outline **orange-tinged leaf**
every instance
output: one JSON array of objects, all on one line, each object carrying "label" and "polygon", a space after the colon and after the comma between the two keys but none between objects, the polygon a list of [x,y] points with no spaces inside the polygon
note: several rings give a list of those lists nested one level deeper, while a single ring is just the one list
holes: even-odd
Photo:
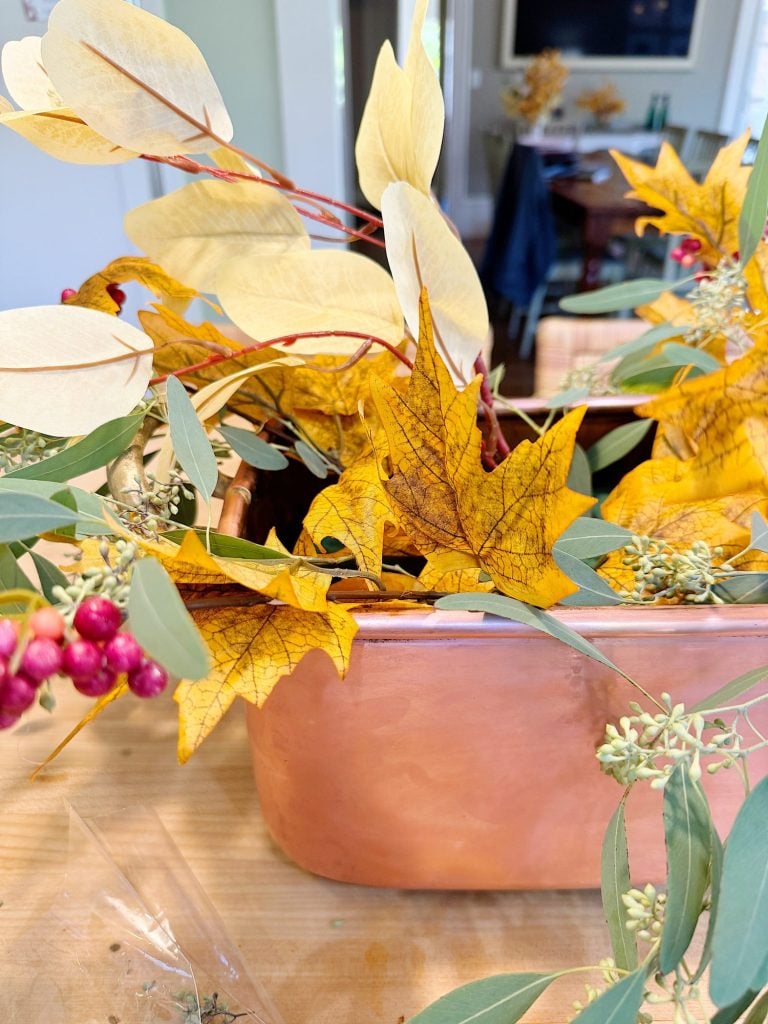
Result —
[{"label": "orange-tinged leaf", "polygon": [[354,618],[346,610],[330,605],[325,612],[312,614],[285,606],[265,605],[246,609],[229,607],[194,612],[195,621],[211,652],[213,667],[207,679],[194,683],[182,681],[173,696],[179,705],[180,721],[178,757],[184,763],[215,726],[238,695],[261,707],[281,677],[291,674],[308,650],[325,650],[342,678],[347,671],[352,644],[357,628]]},{"label": "orange-tinged leaf", "polygon": [[738,248],[738,221],[751,168],[740,166],[750,135],[748,130],[719,152],[703,181],[699,184],[693,179],[669,143],[663,142],[655,168],[650,167],[614,151],[610,151],[631,187],[629,196],[643,201],[662,213],[639,218],[635,226],[640,236],[648,225],[656,226],[661,233],[690,235],[703,243],[699,255],[706,262],[715,265],[724,257],[730,257]]},{"label": "orange-tinged leaf", "polygon": [[359,569],[379,575],[381,568],[385,524],[395,520],[382,480],[382,474],[377,457],[372,454],[355,463],[342,474],[337,483],[326,488],[316,496],[304,520],[304,526],[315,543],[320,546],[324,537],[333,537],[355,556]]},{"label": "orange-tinged leaf", "polygon": [[120,308],[107,291],[107,285],[118,284],[134,281],[140,284],[168,305],[181,312],[198,293],[174,280],[159,266],[144,258],[131,256],[116,259],[83,283],[75,295],[66,300],[67,304],[92,308],[114,315],[119,314]]},{"label": "orange-tinged leaf", "polygon": [[33,780],[38,777],[79,733],[88,725],[110,704],[128,692],[128,683],[124,681],[119,683],[113,690],[98,699],[84,716],[72,729],[66,736],[31,774],[30,779]]},{"label": "orange-tinged leaf", "polygon": [[416,361],[407,393],[402,396],[377,381],[371,391],[387,436],[391,473],[385,488],[399,524],[424,555],[449,551],[472,555],[502,593],[539,606],[548,606],[575,591],[575,586],[558,567],[552,555],[552,546],[568,525],[594,503],[592,499],[569,490],[566,483],[583,409],[571,412],[535,443],[523,442],[490,474],[482,468],[482,437],[476,423],[479,377],[458,393],[445,366],[436,353],[426,295],[422,295],[420,336]]}]

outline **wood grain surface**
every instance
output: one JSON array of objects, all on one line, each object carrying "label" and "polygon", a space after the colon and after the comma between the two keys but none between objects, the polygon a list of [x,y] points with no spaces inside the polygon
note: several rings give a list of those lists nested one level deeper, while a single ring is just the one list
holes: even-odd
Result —
[{"label": "wood grain surface", "polygon": [[[62,683],[56,714],[35,710],[26,724],[0,737],[0,988],[12,1001],[35,974],[45,977],[46,963],[17,963],[18,939],[61,889],[68,853],[68,801],[84,815],[121,812],[146,804],[155,809],[221,916],[232,940],[278,1009],[272,1024],[398,1024],[454,986],[498,972],[542,971],[594,962],[610,953],[597,892],[489,893],[398,892],[345,886],[308,875],[287,861],[270,841],[260,819],[242,716],[237,708],[185,768],[175,764],[175,713],[171,699],[145,703],[128,696],[107,709],[34,783],[28,774],[90,705]],[[583,996],[584,975],[556,982],[525,1018],[537,1024],[560,1024],[573,1016],[572,1001]],[[83,1005],[67,1024],[108,1024],[107,1007]],[[36,1020],[4,1016],[5,1024],[39,1024]],[[655,1019],[672,1020],[668,1007],[660,1007]]]}]

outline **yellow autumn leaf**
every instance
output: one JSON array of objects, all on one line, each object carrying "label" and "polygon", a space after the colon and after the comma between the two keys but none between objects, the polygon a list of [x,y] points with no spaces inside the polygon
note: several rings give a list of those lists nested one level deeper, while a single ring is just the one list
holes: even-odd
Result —
[{"label": "yellow autumn leaf", "polygon": [[[402,343],[404,331],[402,315],[392,280],[383,268],[367,257],[347,251],[317,250],[307,252],[297,251],[271,256],[259,255],[228,262],[222,269],[217,280],[217,294],[226,314],[245,334],[259,341],[305,332],[334,332],[332,337],[300,340],[291,345],[291,350],[301,354],[354,354],[369,335],[395,345]],[[345,330],[362,334],[363,338],[344,335]]]},{"label": "yellow autumn leaf", "polygon": [[382,214],[385,226],[387,255],[403,314],[414,339],[419,336],[419,304],[422,287],[428,290],[436,345],[456,384],[461,387],[473,378],[475,361],[482,350],[489,327],[487,306],[482,286],[469,254],[446,222],[437,204],[406,183],[397,183],[387,187],[382,200]]},{"label": "yellow autumn leaf", "polygon": [[42,45],[43,63],[59,95],[91,128],[114,143],[136,152],[163,155],[206,152],[228,142],[232,136],[232,124],[206,62],[196,45],[178,28],[122,0],[59,0],[51,13]]},{"label": "yellow autumn leaf", "polygon": [[220,147],[208,153],[208,157],[212,160],[215,165],[221,169],[243,174],[247,174],[257,177],[262,177],[261,171],[237,153],[225,147]]},{"label": "yellow autumn leaf", "polygon": [[428,590],[451,593],[472,592],[491,592],[494,588],[494,583],[487,578],[487,574],[474,555],[463,552],[445,551],[438,553],[431,553],[426,556],[426,564],[419,576],[419,582]]},{"label": "yellow autumn leaf", "polygon": [[80,287],[75,295],[66,300],[66,304],[96,309],[116,316],[121,309],[106,290],[109,285],[136,282],[169,305],[182,312],[198,292],[186,287],[167,274],[165,270],[145,258],[130,256],[119,258],[111,262],[102,270],[88,278]]},{"label": "yellow autumn leaf", "polygon": [[267,605],[247,608],[223,607],[192,612],[195,622],[210,650],[213,664],[208,677],[200,682],[181,681],[173,697],[179,703],[179,761],[184,763],[212,730],[238,695],[261,707],[281,677],[289,675],[310,650],[319,649],[327,653],[342,678],[347,672],[353,639],[358,629],[354,619],[345,609],[330,605],[323,613],[311,613],[284,606]]},{"label": "yellow autumn leaf", "polygon": [[258,254],[268,257],[287,252],[309,250],[311,243],[302,221],[292,205],[279,191],[254,183],[205,180],[189,184],[178,190],[132,209],[125,217],[125,231],[133,243],[176,278],[203,292],[216,293],[218,270],[230,260],[238,260]]},{"label": "yellow autumn leaf", "polygon": [[354,556],[360,569],[379,576],[381,569],[385,524],[394,521],[394,516],[381,479],[382,474],[377,456],[371,454],[356,462],[342,473],[337,484],[327,487],[316,496],[304,520],[304,527],[313,541],[319,546],[326,537],[334,538]]},{"label": "yellow autumn leaf", "polygon": [[735,428],[749,419],[764,420],[768,413],[768,334],[764,331],[756,339],[756,345],[745,354],[720,370],[685,381],[639,407],[637,414],[658,420],[662,428],[654,448],[654,456],[672,454],[685,459],[701,451],[708,451],[713,458],[719,458],[733,446]]},{"label": "yellow autumn leaf", "polygon": [[4,45],[0,57],[0,68],[8,92],[17,105],[24,111],[49,111],[65,105],[53,84],[43,65],[41,51],[42,38],[38,36],[27,36],[19,40],[11,40]]},{"label": "yellow autumn leaf", "polygon": [[106,165],[121,163],[135,158],[137,154],[114,144],[90,128],[70,108],[58,107],[54,110],[39,112],[16,111],[0,112],[0,124],[10,129],[51,157],[70,163]]},{"label": "yellow autumn leaf", "polygon": [[423,554],[457,551],[472,555],[502,593],[539,606],[547,606],[574,592],[575,586],[561,571],[552,556],[552,546],[568,525],[595,502],[570,490],[566,482],[573,454],[576,433],[585,410],[574,410],[534,443],[523,442],[494,470],[486,473],[481,462],[482,437],[476,423],[479,377],[459,393],[435,349],[426,294],[422,295],[422,318],[416,364],[405,396],[376,381],[372,387],[373,398],[387,436],[391,474],[385,487],[398,522]]},{"label": "yellow autumn leaf", "polygon": [[382,193],[391,182],[406,181],[428,196],[440,152],[444,123],[444,104],[439,82],[426,54],[421,38],[428,0],[417,0],[414,9],[409,46],[403,70],[398,65],[390,43],[385,41],[379,53],[369,94],[364,110],[356,142],[355,153],[361,190],[367,199],[375,208],[380,209]]},{"label": "yellow autumn leaf", "polygon": [[698,256],[714,266],[724,257],[730,257],[738,248],[738,221],[751,168],[741,166],[744,152],[751,136],[748,129],[738,138],[720,150],[703,181],[699,184],[693,179],[670,144],[663,141],[656,165],[651,167],[612,150],[611,154],[631,187],[628,196],[641,200],[662,213],[639,218],[635,227],[639,236],[648,224],[654,226],[663,234],[685,234],[697,239],[703,244]]}]

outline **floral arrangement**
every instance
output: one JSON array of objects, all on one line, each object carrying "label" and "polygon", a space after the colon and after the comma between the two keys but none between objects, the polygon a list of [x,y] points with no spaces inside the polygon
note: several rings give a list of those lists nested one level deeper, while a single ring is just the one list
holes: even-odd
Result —
[{"label": "floral arrangement", "polygon": [[509,118],[522,117],[531,124],[546,116],[561,103],[563,89],[569,74],[558,50],[547,48],[532,58],[526,66],[522,81],[519,85],[508,86],[501,94],[502,107]]},{"label": "floral arrangement", "polygon": [[623,112],[626,106],[625,102],[620,95],[614,83],[608,82],[597,88],[583,91],[577,98],[576,104],[579,108],[592,113],[596,120],[601,123],[607,123],[615,116]]},{"label": "floral arrangement", "polygon": [[[58,159],[103,164],[133,159],[163,162],[196,180],[129,213],[126,232],[146,256],[118,258],[53,305],[0,312],[0,567],[0,726],[12,729],[35,701],[52,710],[55,680],[64,677],[96,701],[82,725],[119,697],[156,697],[174,677],[182,762],[204,740],[238,696],[260,706],[308,650],[323,649],[344,675],[360,615],[370,608],[433,607],[486,611],[530,624],[613,668],[602,653],[544,610],[556,604],[764,602],[768,589],[766,370],[768,142],[760,146],[754,170],[740,166],[747,135],[723,149],[703,183],[695,183],[666,143],[655,168],[615,155],[636,196],[658,211],[638,223],[681,237],[680,258],[695,274],[675,285],[642,279],[566,300],[565,308],[590,314],[634,306],[650,325],[644,335],[613,352],[612,386],[655,396],[638,407],[639,419],[582,451],[576,442],[587,388],[561,393],[535,439],[509,450],[497,414],[526,415],[499,397],[481,354],[489,326],[485,300],[473,265],[430,193],[443,131],[443,97],[420,40],[426,2],[418,1],[404,67],[383,46],[355,148],[361,187],[372,210],[358,209],[298,185],[234,144],[228,114],[200,52],[184,34],[122,0],[59,0],[43,38],[10,43],[1,56],[5,84],[18,108],[3,100],[0,122]],[[748,796],[723,853],[699,781],[703,770],[744,769],[748,755],[768,743],[749,715],[766,696],[741,700],[766,674],[762,667],[739,677],[692,710],[644,691],[596,751],[601,766],[627,789],[645,782],[663,789],[670,872],[666,894],[630,884],[622,801],[605,836],[603,893],[614,957],[599,966],[606,990],[591,987],[578,1021],[636,1021],[643,1005],[672,1004],[677,1020],[690,1022],[705,968],[721,1020],[765,1020],[768,789],[763,781]],[[413,1019],[422,1024],[477,1019],[516,1021],[561,972],[485,979],[449,995]],[[534,61],[524,111],[546,110],[562,88],[564,68],[552,52]],[[597,505],[592,476],[630,451],[655,424],[654,450]],[[316,225],[343,244],[366,241],[385,250],[390,272],[355,251],[312,248]],[[126,281],[137,282],[155,298],[135,327],[119,318]],[[231,536],[227,510],[252,499],[256,523],[251,537]],[[709,937],[698,968],[684,959],[699,920],[708,915]],[[194,298],[225,314],[240,333],[217,320],[187,319]],[[210,504],[217,495],[226,500],[219,529]],[[232,453],[244,463],[233,479],[224,466]],[[85,473],[102,473],[97,486],[78,485]]]}]

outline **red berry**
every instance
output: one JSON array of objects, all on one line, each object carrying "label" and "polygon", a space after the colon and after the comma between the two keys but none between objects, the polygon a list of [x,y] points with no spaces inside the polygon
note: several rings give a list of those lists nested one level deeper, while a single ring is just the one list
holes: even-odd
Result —
[{"label": "red berry", "polygon": [[125,673],[130,672],[140,667],[144,659],[143,649],[131,633],[121,632],[108,641],[104,648],[104,652],[107,664],[117,673]]},{"label": "red berry", "polygon": [[132,692],[137,696],[143,698],[151,698],[156,696],[164,690],[168,681],[168,675],[165,669],[153,660],[146,660],[139,668],[128,674],[128,684]]},{"label": "red berry", "polygon": [[681,241],[681,247],[685,253],[695,253],[700,251],[702,247],[702,243],[697,238],[687,237]]},{"label": "red berry", "polygon": [[51,607],[44,607],[33,613],[29,621],[31,632],[37,637],[45,637],[57,641],[61,640],[65,631],[65,623],[61,614],[55,609]]},{"label": "red berry", "polygon": [[89,697],[100,697],[110,692],[115,686],[117,677],[114,671],[107,667],[102,667],[94,674],[86,678],[76,679],[73,680],[75,688],[82,694]]},{"label": "red berry", "polygon": [[18,624],[13,620],[3,618],[0,622],[0,657],[10,657],[16,649],[19,629]]},{"label": "red berry", "polygon": [[126,294],[117,283],[114,282],[107,285],[106,290],[109,295],[118,306],[121,312],[123,306],[125,303],[127,298]]},{"label": "red berry", "polygon": [[97,596],[92,596],[87,598],[81,603],[76,612],[73,620],[75,628],[81,636],[89,640],[98,641],[105,641],[110,639],[117,633],[122,621],[122,616],[118,607],[111,601],[105,598]]},{"label": "red berry", "polygon": [[57,673],[62,667],[62,651],[56,641],[47,637],[34,637],[27,645],[23,653],[21,661],[21,667],[25,674],[35,681],[40,682]]},{"label": "red berry", "polygon": [[81,639],[75,639],[69,643],[63,652],[62,661],[62,667],[64,672],[75,680],[88,678],[100,670],[103,663],[103,653],[100,647],[91,640]]},{"label": "red berry", "polygon": [[670,258],[677,262],[681,262],[685,254],[683,247],[678,246],[673,249],[670,253]]},{"label": "red berry", "polygon": [[20,716],[8,712],[0,711],[0,730],[12,728],[19,720]]},{"label": "red berry", "polygon": [[0,708],[4,712],[14,715],[20,715],[32,705],[36,698],[36,684],[24,675],[19,673],[5,678],[0,692]]},{"label": "red berry", "polygon": [[60,299],[61,303],[65,303],[74,298],[77,294],[76,290],[71,288],[65,288],[61,293]]}]

